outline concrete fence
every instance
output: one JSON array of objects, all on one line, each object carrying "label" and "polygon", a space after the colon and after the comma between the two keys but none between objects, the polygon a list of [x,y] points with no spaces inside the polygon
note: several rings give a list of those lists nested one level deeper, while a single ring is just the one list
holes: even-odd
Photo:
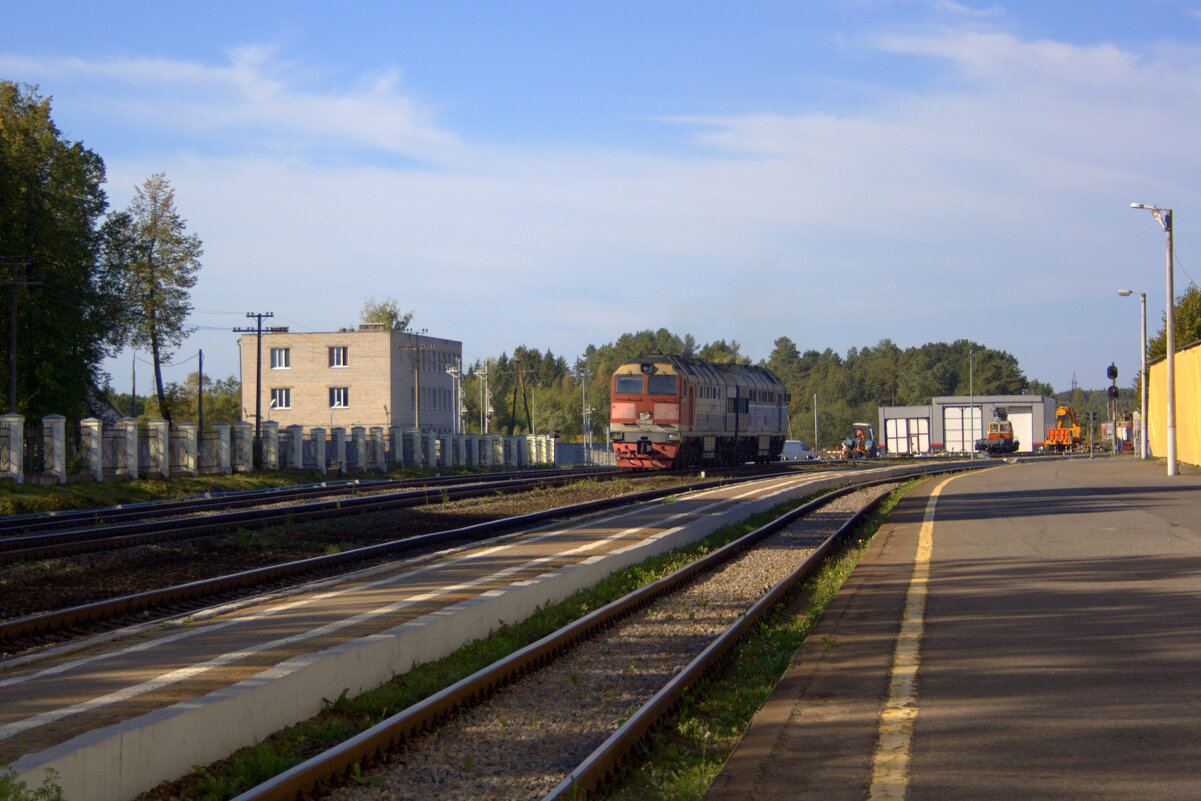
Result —
[{"label": "concrete fence", "polygon": [[[98,481],[179,475],[196,476],[251,471],[255,461],[252,423],[215,423],[210,433],[201,434],[194,423],[182,423],[173,428],[164,420],[151,420],[141,432],[134,418],[124,418],[109,426],[94,417],[80,421],[77,438],[68,438],[65,418],[56,414],[43,417],[41,431],[26,431],[22,415],[0,415],[0,477],[18,482],[59,483],[82,476]],[[262,427],[260,470],[308,469],[326,476],[385,470],[394,467],[445,468],[482,466],[515,469],[574,464],[612,464],[612,452],[609,448],[586,449],[573,445],[560,445],[546,436],[452,435],[395,427],[311,428],[292,425],[281,431],[277,422],[265,422]]]}]

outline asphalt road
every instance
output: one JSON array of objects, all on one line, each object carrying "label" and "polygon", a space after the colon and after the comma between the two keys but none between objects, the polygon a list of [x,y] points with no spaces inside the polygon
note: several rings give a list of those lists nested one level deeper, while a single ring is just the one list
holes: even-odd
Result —
[{"label": "asphalt road", "polygon": [[[1191,469],[1169,480],[1163,465],[1124,457],[1015,464],[923,483],[898,508],[767,702],[707,796],[710,801],[797,799],[1118,799],[1143,801],[1201,799],[1201,473]],[[928,561],[919,549],[924,527],[928,536]],[[931,520],[927,514],[932,494],[938,495]]]}]

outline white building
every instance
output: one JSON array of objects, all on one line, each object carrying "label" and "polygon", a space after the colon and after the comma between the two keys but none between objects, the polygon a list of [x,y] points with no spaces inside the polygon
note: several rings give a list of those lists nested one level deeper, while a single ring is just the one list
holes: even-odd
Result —
[{"label": "white building", "polygon": [[975,441],[984,435],[988,422],[992,420],[997,409],[1005,409],[1019,444],[1019,452],[1038,452],[1044,449],[1047,428],[1055,424],[1056,401],[1045,396],[1023,395],[979,395],[973,396],[943,396],[933,398],[931,404],[923,406],[879,407],[879,427],[876,432],[880,444],[891,455],[917,454],[937,452],[968,453],[973,452]]}]

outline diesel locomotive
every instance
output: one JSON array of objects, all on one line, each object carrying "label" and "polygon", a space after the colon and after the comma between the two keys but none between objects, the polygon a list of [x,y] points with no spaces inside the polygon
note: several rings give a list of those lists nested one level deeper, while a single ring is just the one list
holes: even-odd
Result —
[{"label": "diesel locomotive", "polygon": [[718,364],[678,356],[657,354],[637,357],[618,367],[611,380],[610,438],[619,466],[650,469],[777,461],[788,431],[788,394],[782,381],[767,369],[750,365]]}]

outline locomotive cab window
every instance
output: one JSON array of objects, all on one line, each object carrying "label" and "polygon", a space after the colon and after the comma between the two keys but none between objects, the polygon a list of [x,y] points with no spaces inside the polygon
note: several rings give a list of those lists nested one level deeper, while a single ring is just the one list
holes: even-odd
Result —
[{"label": "locomotive cab window", "polygon": [[643,389],[643,377],[640,375],[619,375],[615,377],[615,386],[614,390],[615,394],[641,394]]},{"label": "locomotive cab window", "polygon": [[652,375],[649,379],[649,385],[648,390],[650,395],[675,395],[678,391],[678,377],[674,375]]}]

